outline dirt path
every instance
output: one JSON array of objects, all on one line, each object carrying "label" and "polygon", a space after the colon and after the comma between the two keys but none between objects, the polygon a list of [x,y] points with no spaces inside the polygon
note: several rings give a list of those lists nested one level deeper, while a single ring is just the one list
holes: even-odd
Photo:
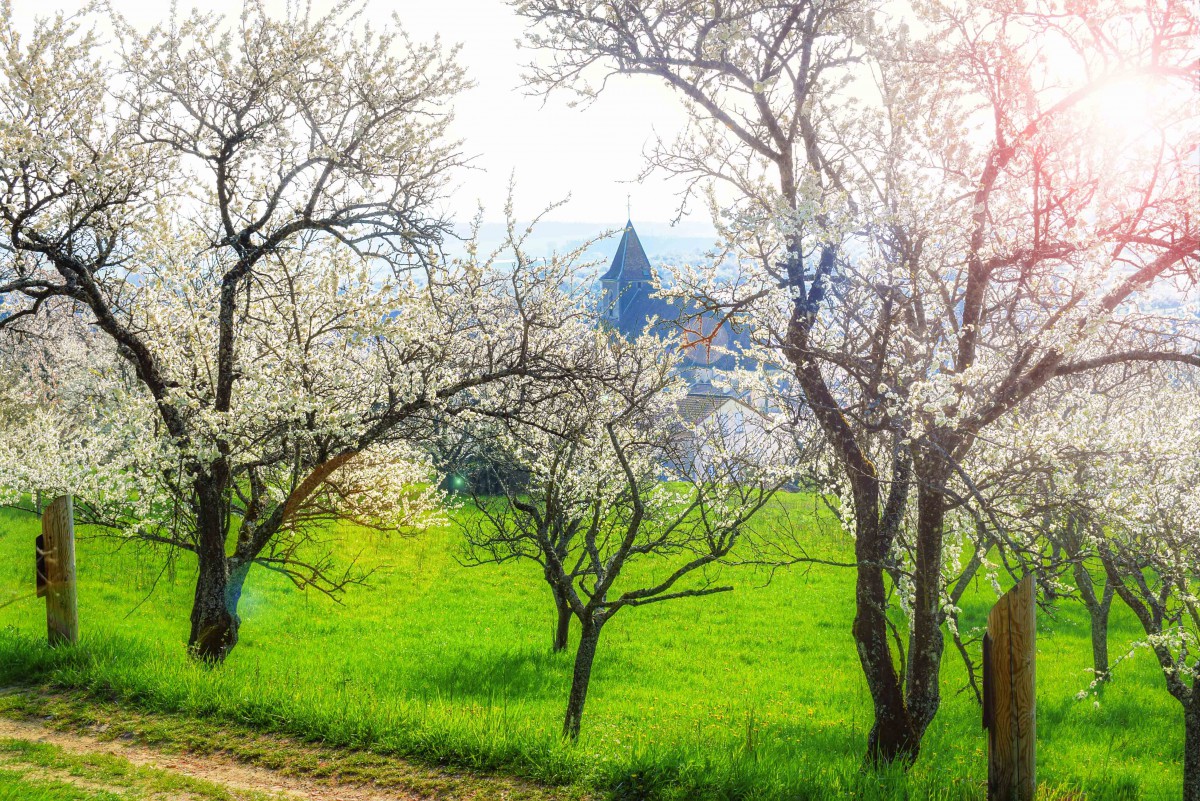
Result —
[{"label": "dirt path", "polygon": [[146,767],[211,783],[227,789],[236,794],[259,794],[282,799],[309,799],[313,801],[414,801],[430,797],[394,790],[382,790],[364,786],[309,780],[211,755],[201,757],[185,754],[163,753],[139,744],[104,740],[89,735],[57,731],[33,722],[11,720],[0,717],[0,738],[53,745],[71,754],[109,754],[140,767]]}]

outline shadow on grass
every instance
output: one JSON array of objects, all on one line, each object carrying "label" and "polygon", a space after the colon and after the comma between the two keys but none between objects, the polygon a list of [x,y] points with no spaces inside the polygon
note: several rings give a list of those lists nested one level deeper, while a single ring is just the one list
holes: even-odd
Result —
[{"label": "shadow on grass", "polygon": [[493,699],[499,697],[517,700],[564,698],[572,668],[573,653],[567,652],[554,654],[550,649],[530,648],[505,652],[463,652],[457,659],[425,662],[410,675],[410,694],[428,693],[453,698]]}]

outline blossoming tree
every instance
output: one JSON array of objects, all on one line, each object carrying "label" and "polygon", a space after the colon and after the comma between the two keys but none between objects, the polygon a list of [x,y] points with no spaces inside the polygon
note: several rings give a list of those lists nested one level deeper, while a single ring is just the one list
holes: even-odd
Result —
[{"label": "blossoming tree", "polygon": [[1115,592],[1132,611],[1145,632],[1147,645],[1160,665],[1168,692],[1182,705],[1185,733],[1183,748],[1183,798],[1188,801],[1200,800],[1200,499],[1197,492],[1200,483],[1200,388],[1194,380],[1184,382],[1184,387],[1154,394],[1154,403],[1142,404],[1135,414],[1121,417],[1116,439],[1132,446],[1113,453],[1096,467],[1109,491],[1110,512],[1098,540],[1098,552]]},{"label": "blossoming tree", "polygon": [[1114,382],[1109,392],[1077,392],[1064,399],[1055,429],[1040,439],[1057,454],[1064,489],[1084,501],[1094,525],[1087,530],[1087,546],[1102,566],[1109,588],[1131,610],[1146,635],[1140,643],[1160,665],[1166,689],[1182,706],[1184,729],[1183,758],[1183,797],[1188,801],[1200,798],[1200,597],[1200,496],[1200,382],[1194,373],[1155,374],[1152,380]]},{"label": "blossoming tree", "polygon": [[773,421],[747,409],[755,420],[688,423],[679,416],[679,405],[686,391],[660,341],[648,335],[632,342],[597,331],[589,351],[611,381],[567,383],[531,417],[507,417],[494,432],[494,448],[523,480],[506,484],[503,502],[483,498],[465,519],[468,558],[477,564],[523,558],[540,563],[560,612],[558,631],[566,643],[564,609],[580,623],[580,636],[562,734],[573,739],[579,735],[594,659],[603,629],[622,610],[659,602],[705,596],[733,589],[719,583],[719,570],[746,536],[746,525],[786,479],[787,440]]},{"label": "blossoming tree", "polygon": [[[940,665],[958,562],[945,557],[962,533],[947,522],[951,507],[973,494],[961,467],[987,428],[1058,379],[1115,363],[1174,360],[1200,365],[1191,343],[1176,336],[1188,322],[1139,309],[1136,301],[1152,287],[1194,282],[1199,238],[1194,150],[1199,122],[1190,99],[1197,25],[1194,9],[1174,0],[1159,0],[1134,10],[1120,3],[1054,4],[933,3],[908,7],[865,2],[584,2],[580,0],[525,0],[516,6],[531,22],[530,44],[546,56],[531,67],[532,84],[541,91],[567,90],[588,101],[615,75],[651,75],[676,91],[690,113],[690,127],[677,141],[657,143],[649,164],[683,177],[703,196],[742,267],[734,281],[717,281],[718,267],[676,271],[673,290],[749,329],[760,359],[785,371],[796,400],[810,408],[836,461],[855,540],[856,608],[853,634],[875,711],[866,751],[872,760],[911,762],[940,703]],[[897,636],[888,619],[895,598],[904,604],[908,636]],[[1139,113],[1114,111],[1132,102]]]},{"label": "blossoming tree", "polygon": [[451,263],[436,256],[446,223],[430,211],[458,154],[445,135],[451,97],[464,85],[462,72],[438,44],[415,44],[397,30],[362,25],[342,4],[323,17],[296,10],[277,20],[249,2],[237,26],[201,12],[140,34],[114,19],[119,57],[108,62],[86,20],[60,17],[38,23],[28,38],[19,34],[5,5],[0,24],[0,297],[8,330],[40,315],[84,314],[129,380],[121,405],[94,431],[121,436],[124,474],[138,476],[138,522],[128,533],[193,553],[199,565],[188,644],[197,658],[222,661],[238,641],[238,600],[252,564],[281,571],[301,586],[336,592],[354,578],[332,564],[314,540],[330,515],[393,531],[419,525],[436,509],[435,479],[418,443],[430,417],[490,403],[514,409],[524,380],[560,371],[583,323],[577,303],[564,291],[566,264],[500,266],[483,254]]}]

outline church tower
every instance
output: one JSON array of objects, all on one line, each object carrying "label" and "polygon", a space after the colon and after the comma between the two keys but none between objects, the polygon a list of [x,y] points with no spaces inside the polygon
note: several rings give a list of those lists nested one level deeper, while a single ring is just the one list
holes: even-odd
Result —
[{"label": "church tower", "polygon": [[601,320],[618,328],[623,313],[636,295],[651,292],[654,272],[636,231],[628,219],[622,237],[609,269],[600,279],[602,290],[600,312]]}]

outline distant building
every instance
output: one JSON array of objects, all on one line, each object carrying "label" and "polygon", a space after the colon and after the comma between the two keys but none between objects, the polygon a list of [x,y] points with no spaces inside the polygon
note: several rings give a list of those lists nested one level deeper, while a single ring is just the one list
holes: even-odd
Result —
[{"label": "distant building", "polygon": [[[694,340],[711,335],[717,320],[711,315],[689,316],[683,314],[685,306],[676,299],[668,299],[655,296],[655,271],[631,222],[627,221],[622,237],[609,268],[601,277],[600,322],[628,337],[635,337],[646,331],[665,336],[684,327],[691,333],[684,338]],[[716,372],[731,370],[738,366],[737,351],[747,343],[745,337],[733,333],[728,323],[723,323],[711,340],[686,348],[681,371],[695,395],[727,396],[732,394],[715,389],[713,382]]]},{"label": "distant building", "polygon": [[672,322],[678,315],[678,310],[665,299],[653,297],[655,273],[633,225],[628,221],[609,269],[600,279],[601,289],[601,320],[627,336],[638,336],[647,328],[653,317]]},{"label": "distant building", "polygon": [[[684,315],[687,308],[680,300],[655,296],[655,271],[632,223],[628,221],[609,268],[600,278],[601,289],[599,315],[601,324],[628,337],[635,337],[646,331],[664,336],[683,329],[690,331],[685,340],[711,336],[710,344],[703,342],[685,349],[680,372],[688,383],[689,392],[680,405],[681,418],[687,423],[698,427],[715,425],[746,447],[765,429],[766,421],[764,404],[742,393],[717,388],[713,383],[719,372],[751,364],[737,353],[748,343],[745,335],[733,332],[726,321],[713,333],[718,320],[712,315]],[[691,458],[703,460],[703,454],[693,453]]]},{"label": "distant building", "polygon": [[[684,428],[684,440],[679,454],[685,464],[675,464],[684,474],[694,476],[707,474],[716,479],[732,477],[727,473],[723,476],[712,474],[713,465],[724,464],[724,469],[728,469],[729,463],[715,458],[711,449],[714,442],[724,443],[719,447],[723,453],[761,455],[770,450],[788,447],[787,440],[761,410],[750,405],[739,397],[702,393],[690,393],[679,403],[679,415]],[[703,431],[704,435],[697,439],[695,431]]]}]

